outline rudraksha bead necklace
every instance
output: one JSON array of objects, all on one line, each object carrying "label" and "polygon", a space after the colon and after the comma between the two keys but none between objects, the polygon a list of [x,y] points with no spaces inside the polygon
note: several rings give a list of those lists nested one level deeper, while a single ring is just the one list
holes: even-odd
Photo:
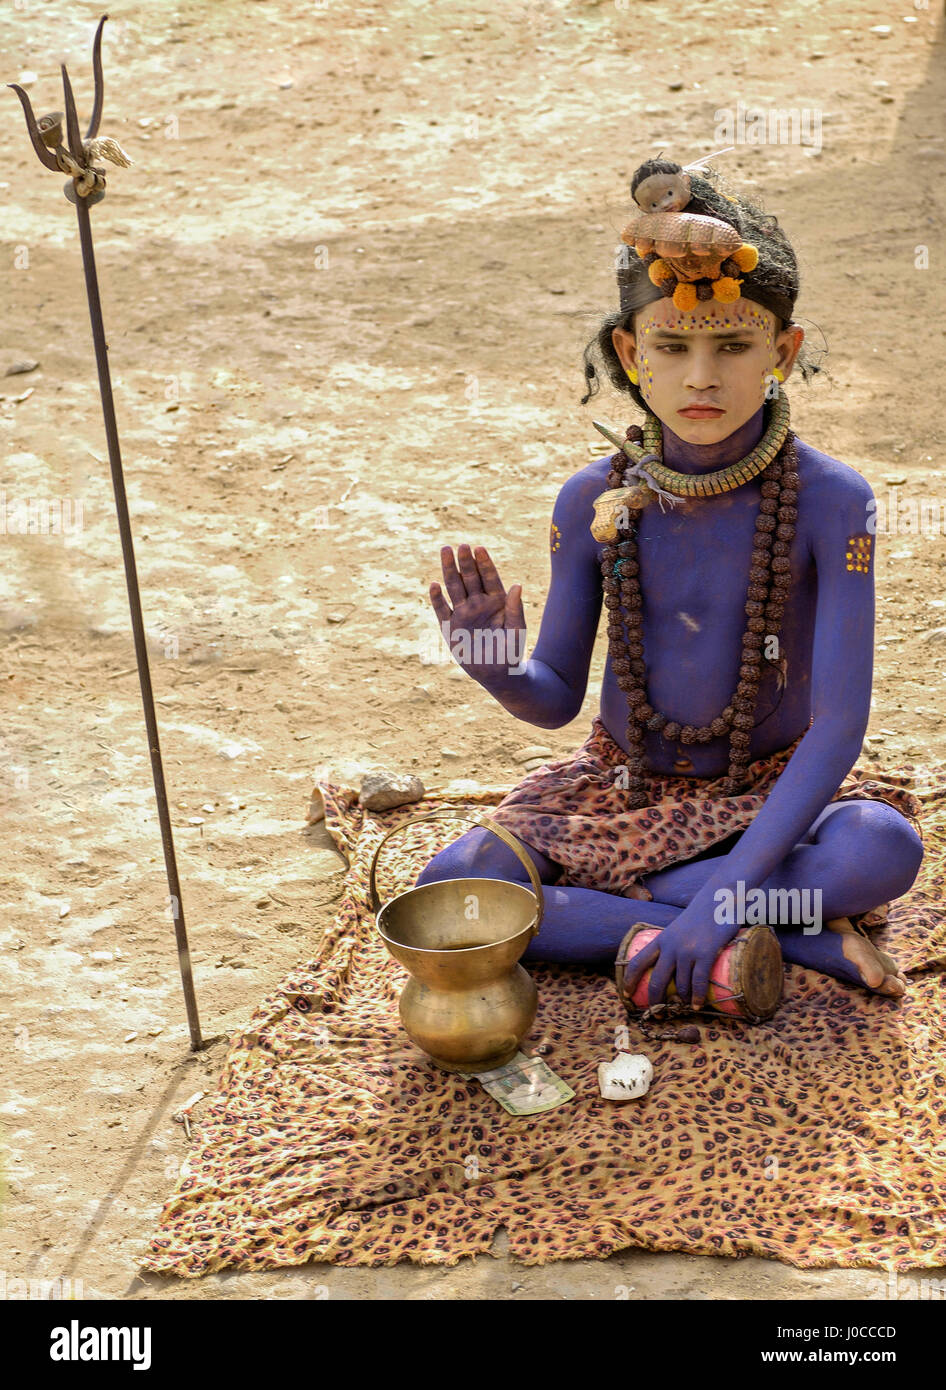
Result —
[{"label": "rudraksha bead necklace", "polygon": [[[643,621],[636,528],[642,508],[630,506],[618,527],[624,538],[603,547],[601,561],[605,605],[608,611],[609,652],[618,684],[627,696],[629,715],[627,729],[629,751],[627,761],[629,810],[647,806],[644,749],[644,729],[661,733],[668,741],[681,744],[706,743],[729,732],[730,751],[728,772],[719,789],[724,796],[737,794],[746,777],[765,639],[779,634],[786,596],[791,582],[789,554],[795,531],[799,482],[794,434],[790,429],[778,453],[761,474],[761,502],[756,520],[746,604],[747,624],[743,635],[739,681],[731,699],[715,720],[704,726],[682,725],[653,708],[647,699],[643,639]],[[624,452],[614,455],[607,487],[624,487],[624,471],[632,462]],[[634,425],[626,431],[628,440],[643,443],[644,432]]]}]

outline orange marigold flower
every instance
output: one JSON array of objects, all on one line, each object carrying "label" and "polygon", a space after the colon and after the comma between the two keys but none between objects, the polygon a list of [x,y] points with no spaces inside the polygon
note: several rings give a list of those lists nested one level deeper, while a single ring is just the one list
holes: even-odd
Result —
[{"label": "orange marigold flower", "polygon": [[757,248],[753,245],[744,243],[732,254],[731,258],[743,272],[750,272],[755,269],[758,263],[759,257]]},{"label": "orange marigold flower", "polygon": [[[694,285],[690,283],[679,283],[676,288],[673,295],[673,305],[682,312],[691,312],[697,305],[697,293]],[[738,291],[735,297],[738,298]]]},{"label": "orange marigold flower", "polygon": [[723,303],[730,303],[739,299],[741,291],[741,281],[730,277],[722,277],[713,283],[713,294],[715,299]]}]

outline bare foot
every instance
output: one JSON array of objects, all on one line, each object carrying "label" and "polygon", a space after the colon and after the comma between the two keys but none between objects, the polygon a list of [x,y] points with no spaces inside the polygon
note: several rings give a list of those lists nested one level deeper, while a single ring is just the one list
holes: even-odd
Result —
[{"label": "bare foot", "polygon": [[842,950],[845,956],[857,969],[867,987],[879,993],[892,997],[901,997],[906,993],[908,981],[892,958],[873,944],[868,938],[858,933],[850,919],[844,917],[827,921],[826,928],[842,936]]}]

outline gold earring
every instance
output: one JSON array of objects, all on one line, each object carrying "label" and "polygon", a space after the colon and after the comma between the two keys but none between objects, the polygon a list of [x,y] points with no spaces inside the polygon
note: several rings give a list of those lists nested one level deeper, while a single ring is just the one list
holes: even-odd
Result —
[{"label": "gold earring", "polygon": [[627,374],[631,382],[635,386],[639,384],[639,378],[637,370],[634,368],[626,368]]},{"label": "gold earring", "polygon": [[779,383],[784,383],[785,378],[783,373],[780,368],[775,367],[772,374]]}]

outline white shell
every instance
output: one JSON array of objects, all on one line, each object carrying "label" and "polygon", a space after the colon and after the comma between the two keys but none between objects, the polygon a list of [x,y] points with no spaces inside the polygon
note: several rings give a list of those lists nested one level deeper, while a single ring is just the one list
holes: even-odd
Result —
[{"label": "white shell", "polygon": [[624,1101],[641,1097],[647,1093],[653,1077],[653,1067],[646,1055],[621,1053],[611,1063],[600,1063],[598,1067],[598,1082],[602,1097],[609,1100]]}]

